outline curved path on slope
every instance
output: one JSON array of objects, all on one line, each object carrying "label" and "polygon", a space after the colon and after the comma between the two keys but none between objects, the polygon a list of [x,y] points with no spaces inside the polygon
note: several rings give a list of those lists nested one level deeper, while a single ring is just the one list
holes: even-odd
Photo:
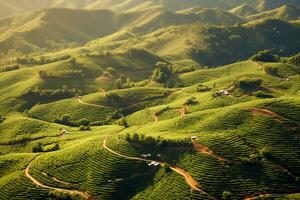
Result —
[{"label": "curved path on slope", "polygon": [[[170,169],[184,177],[184,178],[186,182],[191,188],[204,194],[205,194],[211,198],[216,200],[217,199],[210,194],[206,192],[202,189],[198,187],[199,185],[199,183],[195,180],[193,178],[189,173],[184,170],[180,168],[175,166],[171,166]],[[149,159],[146,159],[137,157],[127,156],[117,152],[111,149],[107,146],[107,139],[111,136],[107,136],[103,141],[103,148],[110,152],[111,153],[120,157],[130,160],[135,160],[149,162],[156,162],[160,163],[161,166],[163,166],[168,163],[165,163]]]},{"label": "curved path on slope", "polygon": [[289,121],[300,126],[300,123],[296,121],[289,119],[278,114],[272,111],[265,109],[254,108],[250,108],[251,113],[254,115],[258,115],[271,117],[275,119],[277,121],[281,123],[284,121]]},{"label": "curved path on slope", "polygon": [[83,99],[77,98],[78,102],[84,105],[96,107],[100,108],[104,108],[115,109],[115,108],[108,106],[98,105],[96,104],[88,103],[81,100]]},{"label": "curved path on slope", "polygon": [[217,159],[218,160],[223,163],[228,162],[233,162],[226,159],[225,158],[218,155],[206,146],[202,144],[196,142],[196,140],[192,140],[192,143],[194,147],[197,151],[201,153],[206,154]]},{"label": "curved path on slope", "polygon": [[77,190],[71,190],[58,188],[50,186],[48,186],[42,183],[30,175],[29,171],[32,164],[35,159],[31,161],[25,170],[25,176],[29,178],[36,186],[41,187],[47,189],[53,190],[58,192],[67,193],[73,195],[79,195],[86,199],[92,199],[92,196],[86,192],[84,192]]}]

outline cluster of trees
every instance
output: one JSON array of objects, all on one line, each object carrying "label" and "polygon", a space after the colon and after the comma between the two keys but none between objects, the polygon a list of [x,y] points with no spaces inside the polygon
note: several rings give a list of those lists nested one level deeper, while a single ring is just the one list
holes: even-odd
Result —
[{"label": "cluster of trees", "polygon": [[34,65],[41,65],[56,62],[63,60],[69,59],[72,56],[68,55],[64,55],[60,56],[50,57],[41,56],[37,58],[30,57],[26,56],[27,57],[22,57],[16,58],[16,61],[17,63],[27,65],[25,64]]},{"label": "cluster of trees", "polygon": [[174,141],[176,140],[168,140],[164,139],[159,136],[156,138],[155,138],[151,136],[146,136],[143,134],[139,134],[135,133],[131,135],[132,134],[127,133],[125,136],[125,140],[129,142],[129,143],[140,144],[146,147],[151,148],[157,148],[164,149],[170,147],[180,147],[185,146],[191,147],[192,145],[189,139],[180,140]]},{"label": "cluster of trees", "polygon": [[148,54],[148,51],[146,49],[142,48],[130,48],[127,53],[129,57],[141,57],[145,58],[146,54]]},{"label": "cluster of trees", "polygon": [[64,70],[53,72],[49,72],[41,70],[39,72],[39,77],[43,79],[48,78],[61,78],[74,79],[81,78],[85,77],[85,75],[82,70]]},{"label": "cluster of trees", "polygon": [[184,105],[188,106],[189,105],[193,105],[198,103],[197,99],[195,98],[197,97],[191,97],[187,99],[186,100],[184,103]]},{"label": "cluster of trees", "polygon": [[266,73],[272,76],[278,76],[278,68],[275,66],[266,66],[264,69]]},{"label": "cluster of trees", "polygon": [[171,64],[163,62],[158,62],[155,66],[155,68],[152,75],[151,79],[156,82],[161,83],[166,83],[173,74],[172,69],[172,68]]},{"label": "cluster of trees", "polygon": [[[80,131],[84,131],[91,130],[90,126],[93,125],[88,119],[84,118],[81,119],[76,122],[75,122],[71,120],[71,116],[67,114],[63,115],[58,119],[55,119],[54,122],[60,124],[68,126],[76,127],[80,127],[79,128]],[[101,125],[103,124],[99,122],[99,125]]]},{"label": "cluster of trees", "polygon": [[29,100],[33,100],[37,102],[51,100],[56,100],[74,97],[75,96],[81,94],[81,91],[74,88],[71,89],[67,87],[69,86],[64,85],[62,88],[58,89],[41,89],[38,87],[33,88],[35,89],[29,89],[26,93],[22,95],[22,98]]},{"label": "cluster of trees", "polygon": [[193,66],[186,66],[179,68],[174,71],[174,73],[179,74],[186,73],[190,72],[195,71],[195,67]]},{"label": "cluster of trees", "polygon": [[198,84],[196,89],[198,93],[199,92],[207,92],[211,90],[210,88],[201,84]]},{"label": "cluster of trees", "polygon": [[245,157],[241,157],[240,160],[244,165],[255,165],[259,163],[263,158],[270,160],[274,159],[273,158],[272,153],[272,148],[268,147],[265,147],[261,149],[256,153],[249,155],[251,156]]},{"label": "cluster of trees", "polygon": [[132,79],[128,78],[127,78],[123,75],[121,75],[120,78],[118,78],[115,82],[115,88],[120,89],[130,88],[135,86],[134,82],[130,80]]},{"label": "cluster of trees", "polygon": [[43,152],[47,152],[56,151],[60,149],[59,145],[57,144],[50,145],[44,146],[40,143],[38,143],[38,144],[32,147],[32,152],[34,153]]},{"label": "cluster of trees", "polygon": [[287,63],[295,65],[300,66],[300,53],[298,53],[298,54],[290,58],[286,59],[283,60],[284,63]]},{"label": "cluster of trees", "polygon": [[0,68],[0,74],[2,72],[6,72],[20,69],[20,66],[18,65],[8,65],[10,66],[5,66]]},{"label": "cluster of trees", "polygon": [[62,115],[59,119],[55,119],[54,122],[60,124],[68,126],[72,126],[75,127],[76,125],[76,123],[72,121],[71,122],[71,118],[70,115],[66,114],[64,115]]},{"label": "cluster of trees", "polygon": [[263,91],[257,91],[253,93],[253,95],[259,98],[271,98],[275,97],[271,94]]},{"label": "cluster of trees", "polygon": [[243,77],[245,78],[241,78],[234,82],[235,86],[245,91],[251,91],[257,88],[262,85],[262,80],[260,79],[253,78],[249,78]]},{"label": "cluster of trees", "polygon": [[264,51],[260,51],[251,57],[251,59],[255,61],[268,62],[277,62],[280,58],[279,56],[274,54],[269,50],[262,50]]},{"label": "cluster of trees", "polygon": [[122,97],[117,94],[113,92],[111,92],[107,94],[106,93],[105,104],[110,106],[113,107],[122,107],[126,104],[125,103]]}]

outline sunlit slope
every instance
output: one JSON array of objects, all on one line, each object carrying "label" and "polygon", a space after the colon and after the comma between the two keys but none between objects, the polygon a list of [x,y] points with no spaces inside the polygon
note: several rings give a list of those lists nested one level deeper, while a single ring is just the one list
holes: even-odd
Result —
[{"label": "sunlit slope", "polygon": [[[299,29],[298,25],[279,20],[270,19],[244,25],[245,26],[235,26],[226,28],[222,27],[215,27],[200,25],[186,25],[166,28],[157,30],[152,33],[142,36],[132,40],[122,40],[120,44],[114,43],[122,48],[122,46],[132,46],[149,49],[158,54],[175,60],[184,59],[191,59],[196,61],[203,65],[220,65],[234,62],[238,60],[243,60],[248,58],[260,50],[269,49],[273,49],[278,52],[282,48],[286,50],[285,53],[289,53],[293,54],[299,51],[298,40]],[[270,31],[270,27],[272,27],[272,31]]]},{"label": "sunlit slope", "polygon": [[239,6],[230,10],[230,12],[239,16],[245,17],[251,15],[257,14],[259,12],[257,11],[252,7],[246,4],[243,4]]},{"label": "sunlit slope", "polygon": [[276,18],[286,20],[295,20],[299,19],[300,15],[300,9],[296,7],[290,6],[281,6],[283,7],[276,8],[276,9],[263,12],[257,14],[249,15],[245,18],[250,21],[253,20],[257,20],[267,18]]}]

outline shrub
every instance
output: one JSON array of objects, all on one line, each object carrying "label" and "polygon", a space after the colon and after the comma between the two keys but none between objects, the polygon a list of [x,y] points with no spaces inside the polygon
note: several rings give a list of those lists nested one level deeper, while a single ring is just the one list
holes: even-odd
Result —
[{"label": "shrub", "polygon": [[191,97],[187,99],[184,103],[184,105],[193,105],[198,103],[197,99],[195,98],[197,97]]},{"label": "shrub", "polygon": [[266,66],[264,69],[266,73],[272,76],[278,76],[278,68],[274,66]]},{"label": "shrub", "polygon": [[257,91],[253,93],[253,95],[259,98],[273,98],[274,96],[273,95],[263,91]]},{"label": "shrub", "polygon": [[101,126],[105,124],[101,121],[93,121],[95,122],[91,122],[90,125],[91,126]]},{"label": "shrub", "polygon": [[40,143],[39,143],[33,147],[32,148],[32,152],[34,153],[43,152],[42,144]]},{"label": "shrub", "polygon": [[81,78],[85,77],[85,75],[82,70],[62,70],[54,72],[49,72],[41,70],[39,72],[39,77],[43,79],[50,78],[57,78],[74,79]]},{"label": "shrub", "polygon": [[223,200],[230,200],[232,197],[232,193],[228,191],[224,191],[222,197]]},{"label": "shrub", "polygon": [[30,57],[32,58],[26,57],[18,57],[16,60],[17,63],[27,65],[25,64],[37,65],[41,65],[56,62],[68,59],[70,58],[70,55],[60,55],[62,56],[49,57],[41,56],[37,58]]},{"label": "shrub", "polygon": [[251,59],[255,61],[268,62],[275,62],[279,60],[278,56],[271,53],[271,51],[267,50],[263,50],[265,51],[260,51],[256,54],[251,57]]},{"label": "shrub", "polygon": [[75,96],[82,93],[81,92],[81,91],[74,88],[70,89],[66,86],[64,86],[60,89],[55,89],[53,90],[49,89],[43,90],[45,89],[40,89],[37,87],[33,88],[35,89],[30,89],[25,92],[26,93],[21,96],[24,99],[36,102],[38,102],[50,100],[57,100],[74,97]]},{"label": "shrub", "polygon": [[123,75],[121,75],[120,78],[115,81],[115,88],[119,89],[123,89],[132,87],[134,86],[134,82],[130,80],[132,79],[128,78],[127,78]]},{"label": "shrub", "polygon": [[11,66],[7,66],[0,68],[0,72],[6,72],[15,70],[20,69],[19,65],[9,65]]},{"label": "shrub", "polygon": [[184,73],[195,71],[195,67],[193,66],[186,66],[181,68],[180,68],[175,71],[175,73],[181,74]]},{"label": "shrub", "polygon": [[120,121],[119,119],[118,125],[120,126],[124,126],[126,128],[130,127],[129,126],[127,122],[126,118],[123,117]]},{"label": "shrub", "polygon": [[113,92],[111,92],[107,94],[106,95],[105,103],[110,106],[115,107],[122,107],[124,104],[123,99],[117,94]]},{"label": "shrub", "polygon": [[89,126],[90,124],[89,120],[85,118],[81,119],[80,119],[78,123],[78,125]]},{"label": "shrub", "polygon": [[285,60],[283,61],[286,63],[292,64],[295,65],[300,66],[300,53],[298,53],[298,54],[292,57]]},{"label": "shrub", "polygon": [[162,62],[158,62],[155,66],[156,67],[153,72],[151,80],[161,83],[165,83],[172,75],[172,68],[170,64]]},{"label": "shrub", "polygon": [[271,159],[273,158],[272,153],[272,148],[270,147],[263,147],[261,150],[260,148],[258,153],[260,157],[264,158],[272,160]]},{"label": "shrub", "polygon": [[90,126],[87,126],[81,125],[79,128],[80,131],[90,131],[91,130]]},{"label": "shrub", "polygon": [[242,164],[247,165],[253,165],[258,164],[258,163],[261,159],[261,157],[257,154],[252,154],[248,157],[241,157],[240,159],[242,163]]},{"label": "shrub", "polygon": [[205,92],[210,91],[210,88],[201,84],[198,84],[197,86],[197,90],[196,88],[197,92]]},{"label": "shrub", "polygon": [[44,146],[42,149],[43,152],[47,152],[56,151],[60,149],[59,145],[57,144],[52,144],[50,145]]},{"label": "shrub", "polygon": [[64,115],[62,115],[60,119],[55,119],[54,122],[57,123],[68,126],[75,126],[76,124],[70,121],[70,116],[66,114]]},{"label": "shrub", "polygon": [[262,84],[262,80],[260,79],[242,78],[240,79],[235,82],[235,86],[238,87],[243,90],[250,91],[248,90],[253,90],[260,86]]},{"label": "shrub", "polygon": [[173,171],[172,170],[170,166],[171,165],[165,164],[163,167],[163,168],[165,172],[165,173],[169,173]]}]

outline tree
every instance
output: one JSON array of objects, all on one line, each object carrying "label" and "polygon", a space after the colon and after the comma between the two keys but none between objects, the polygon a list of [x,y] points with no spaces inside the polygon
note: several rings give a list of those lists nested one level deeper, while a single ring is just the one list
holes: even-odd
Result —
[{"label": "tree", "polygon": [[241,78],[235,82],[235,86],[240,88],[241,89],[246,91],[253,90],[260,86],[262,84],[262,80],[260,79],[253,78],[249,78],[243,77],[245,78]]},{"label": "tree", "polygon": [[62,115],[60,119],[55,119],[54,122],[57,123],[62,124],[68,126],[74,126],[76,125],[72,122],[71,122],[70,118],[72,118],[67,114],[63,115]]},{"label": "tree", "polygon": [[33,153],[43,152],[42,144],[40,143],[39,143],[33,147],[32,150]]},{"label": "tree", "polygon": [[132,140],[134,143],[138,143],[139,141],[139,135],[136,133],[134,133],[132,139]]},{"label": "tree", "polygon": [[153,72],[151,79],[154,81],[161,83],[165,83],[172,75],[172,68],[170,64],[163,62],[159,62],[154,66],[156,67]]},{"label": "tree", "polygon": [[275,66],[266,66],[264,69],[266,73],[272,76],[278,76],[278,68]]},{"label": "tree", "polygon": [[255,61],[268,62],[275,62],[279,60],[277,59],[279,59],[277,55],[272,54],[270,50],[263,50],[265,51],[260,51],[256,54],[251,57],[251,59]]},{"label": "tree", "polygon": [[106,103],[111,106],[116,107],[121,107],[123,105],[123,101],[121,97],[117,94],[113,92],[111,92],[107,94],[106,97]]},{"label": "tree", "polygon": [[78,125],[89,126],[90,125],[90,121],[88,119],[84,118],[80,120],[79,119]]},{"label": "tree", "polygon": [[129,126],[127,122],[126,118],[123,117],[119,122],[118,125],[123,126],[126,128],[130,127]]},{"label": "tree", "polygon": [[199,103],[198,102],[196,98],[197,97],[191,97],[187,99],[184,103],[184,105],[191,105]]}]

